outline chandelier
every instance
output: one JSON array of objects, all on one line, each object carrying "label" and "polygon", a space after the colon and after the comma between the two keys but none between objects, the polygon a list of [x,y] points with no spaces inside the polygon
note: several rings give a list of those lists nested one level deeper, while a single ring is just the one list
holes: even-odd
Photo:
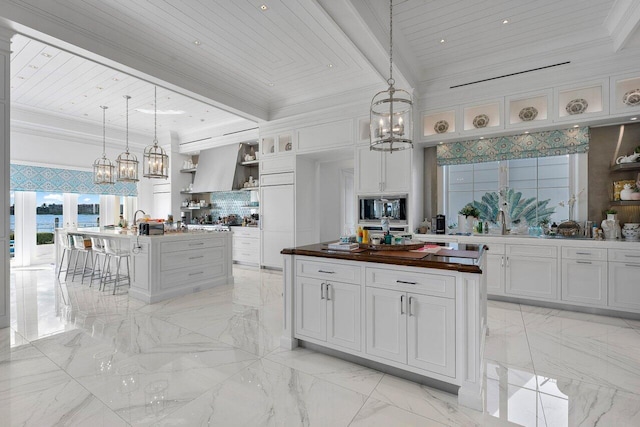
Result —
[{"label": "chandelier", "polygon": [[168,156],[163,148],[158,145],[157,134],[157,87],[154,87],[154,136],[153,145],[147,146],[144,151],[143,164],[143,176],[147,178],[168,178]]},{"label": "chandelier", "polygon": [[103,150],[102,157],[95,160],[93,164],[93,168],[94,184],[114,184],[114,179],[115,169],[112,163],[106,156],[106,112],[107,106],[100,106],[103,110]]},{"label": "chandelier", "polygon": [[130,96],[124,95],[126,102],[126,148],[125,152],[120,154],[117,159],[117,181],[124,182],[135,182],[139,181],[138,176],[138,163],[137,157],[129,152],[129,141],[128,137],[129,117],[129,102]]},{"label": "chandelier", "polygon": [[390,152],[413,148],[411,135],[413,131],[412,120],[412,98],[408,92],[394,87],[395,81],[393,77],[393,0],[390,0],[390,46],[389,51],[390,57],[389,78],[386,82],[390,85],[387,90],[379,92],[372,99],[370,110],[370,150]]}]

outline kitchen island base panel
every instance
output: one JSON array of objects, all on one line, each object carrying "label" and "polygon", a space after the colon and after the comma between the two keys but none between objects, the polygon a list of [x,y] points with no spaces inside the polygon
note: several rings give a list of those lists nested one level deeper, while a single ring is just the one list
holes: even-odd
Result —
[{"label": "kitchen island base panel", "polygon": [[181,286],[180,288],[170,289],[152,294],[136,288],[129,288],[129,295],[133,298],[137,299],[148,304],[151,304],[166,300],[171,298],[183,296],[192,293],[196,293],[208,289],[220,286],[231,285],[234,283],[234,278],[223,277],[204,282],[200,282],[191,286]]},{"label": "kitchen island base panel", "polygon": [[[309,249],[300,248],[304,255],[284,254],[284,327],[280,347],[291,350],[299,345],[314,349],[321,347],[335,356],[354,361],[381,370],[380,365],[429,379],[429,385],[449,392],[457,390],[458,401],[461,405],[481,411],[484,405],[483,385],[484,379],[483,357],[485,337],[488,331],[486,324],[486,278],[482,271],[487,265],[484,254],[477,259],[480,273],[455,272],[450,261],[446,270],[340,259],[328,259],[325,252],[320,257],[308,256]],[[302,311],[307,305],[313,313],[319,309],[314,304],[314,297],[319,298],[318,304],[334,305],[340,294],[332,292],[342,279],[347,286],[360,287],[360,348],[349,348],[333,341],[331,323],[326,319],[326,330],[322,319],[309,315],[301,316]],[[384,357],[385,343],[380,347],[369,342],[368,334],[382,340],[396,329],[384,327],[372,335],[368,328],[377,327],[368,318],[371,308],[367,289],[379,289],[390,296],[379,303],[385,313],[390,306],[384,304],[394,291],[398,296],[397,305],[401,313],[399,319],[391,319],[393,324],[406,320],[408,329],[401,328],[399,337],[405,337],[401,344],[390,347],[392,357]],[[435,349],[429,347],[430,337],[422,335],[423,342],[409,343],[413,338],[406,331],[420,327],[421,311],[428,306],[444,309],[445,324],[426,331],[438,342],[445,343],[444,347]],[[343,332],[351,331],[355,324],[338,325]],[[453,347],[449,340],[440,338],[442,333],[453,336]],[[300,280],[302,295],[296,296],[296,285]],[[387,280],[395,271],[398,275],[397,280]],[[434,284],[446,283],[446,289],[441,289]],[[452,318],[446,315],[452,308],[454,312]],[[423,296],[428,303],[421,308]],[[314,277],[326,273],[326,278]],[[416,278],[408,281],[407,275]],[[313,284],[320,287],[314,291]]]}]

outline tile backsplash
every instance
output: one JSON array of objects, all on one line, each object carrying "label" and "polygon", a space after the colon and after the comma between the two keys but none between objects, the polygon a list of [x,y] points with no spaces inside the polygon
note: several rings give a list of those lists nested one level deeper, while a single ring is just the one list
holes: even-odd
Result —
[{"label": "tile backsplash", "polygon": [[245,207],[251,203],[251,191],[230,191],[228,192],[216,192],[211,194],[211,202],[212,206],[211,213],[215,221],[218,217],[224,217],[233,214],[237,214],[240,221],[243,216],[249,215],[252,209]]}]

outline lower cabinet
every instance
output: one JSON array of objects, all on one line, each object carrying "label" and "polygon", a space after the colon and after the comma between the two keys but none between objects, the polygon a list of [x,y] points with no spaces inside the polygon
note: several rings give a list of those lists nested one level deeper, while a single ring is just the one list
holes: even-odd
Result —
[{"label": "lower cabinet", "polygon": [[552,300],[558,298],[558,263],[557,248],[548,246],[512,245],[506,245],[505,269],[505,293],[512,296]]},{"label": "lower cabinet", "polygon": [[640,263],[636,262],[631,263],[617,262],[609,262],[609,307],[636,311],[640,311]]},{"label": "lower cabinet", "polygon": [[295,286],[295,314],[296,334],[323,341],[358,351],[361,351],[361,338],[360,285],[332,282],[312,278],[298,277]]},{"label": "lower cabinet", "polygon": [[455,304],[453,299],[368,287],[366,291],[366,325],[367,337],[366,352],[371,355],[406,364],[429,371],[453,377],[455,376]]},{"label": "lower cabinet", "polygon": [[486,273],[487,283],[487,293],[491,295],[504,295],[505,291],[505,255],[501,253],[499,255],[490,251],[487,255]]},{"label": "lower cabinet", "polygon": [[562,301],[573,302],[601,306],[607,305],[607,261],[601,261],[563,259],[562,264],[562,286],[561,297]]}]

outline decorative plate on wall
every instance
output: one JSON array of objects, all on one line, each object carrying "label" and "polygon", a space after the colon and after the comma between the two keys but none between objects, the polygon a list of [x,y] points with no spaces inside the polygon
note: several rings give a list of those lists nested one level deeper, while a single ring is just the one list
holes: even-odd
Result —
[{"label": "decorative plate on wall", "polygon": [[475,116],[473,120],[473,126],[476,128],[483,128],[487,126],[489,122],[489,117],[485,114],[482,114]]},{"label": "decorative plate on wall", "polygon": [[291,151],[292,147],[292,146],[291,142],[290,142],[286,144],[285,147],[285,151]]},{"label": "decorative plate on wall", "polygon": [[523,121],[530,121],[534,120],[537,116],[538,115],[538,111],[535,107],[529,106],[531,107],[525,107],[520,110],[519,114],[519,118]]},{"label": "decorative plate on wall", "polygon": [[625,93],[623,97],[623,103],[629,106],[636,106],[640,105],[640,89],[634,89]]},{"label": "decorative plate on wall", "polygon": [[441,134],[447,132],[447,131],[449,127],[449,123],[445,120],[438,120],[434,125],[434,129],[436,133]]},{"label": "decorative plate on wall", "polygon": [[566,111],[571,115],[581,114],[586,111],[588,107],[588,101],[582,98],[578,98],[570,101],[566,106]]}]

